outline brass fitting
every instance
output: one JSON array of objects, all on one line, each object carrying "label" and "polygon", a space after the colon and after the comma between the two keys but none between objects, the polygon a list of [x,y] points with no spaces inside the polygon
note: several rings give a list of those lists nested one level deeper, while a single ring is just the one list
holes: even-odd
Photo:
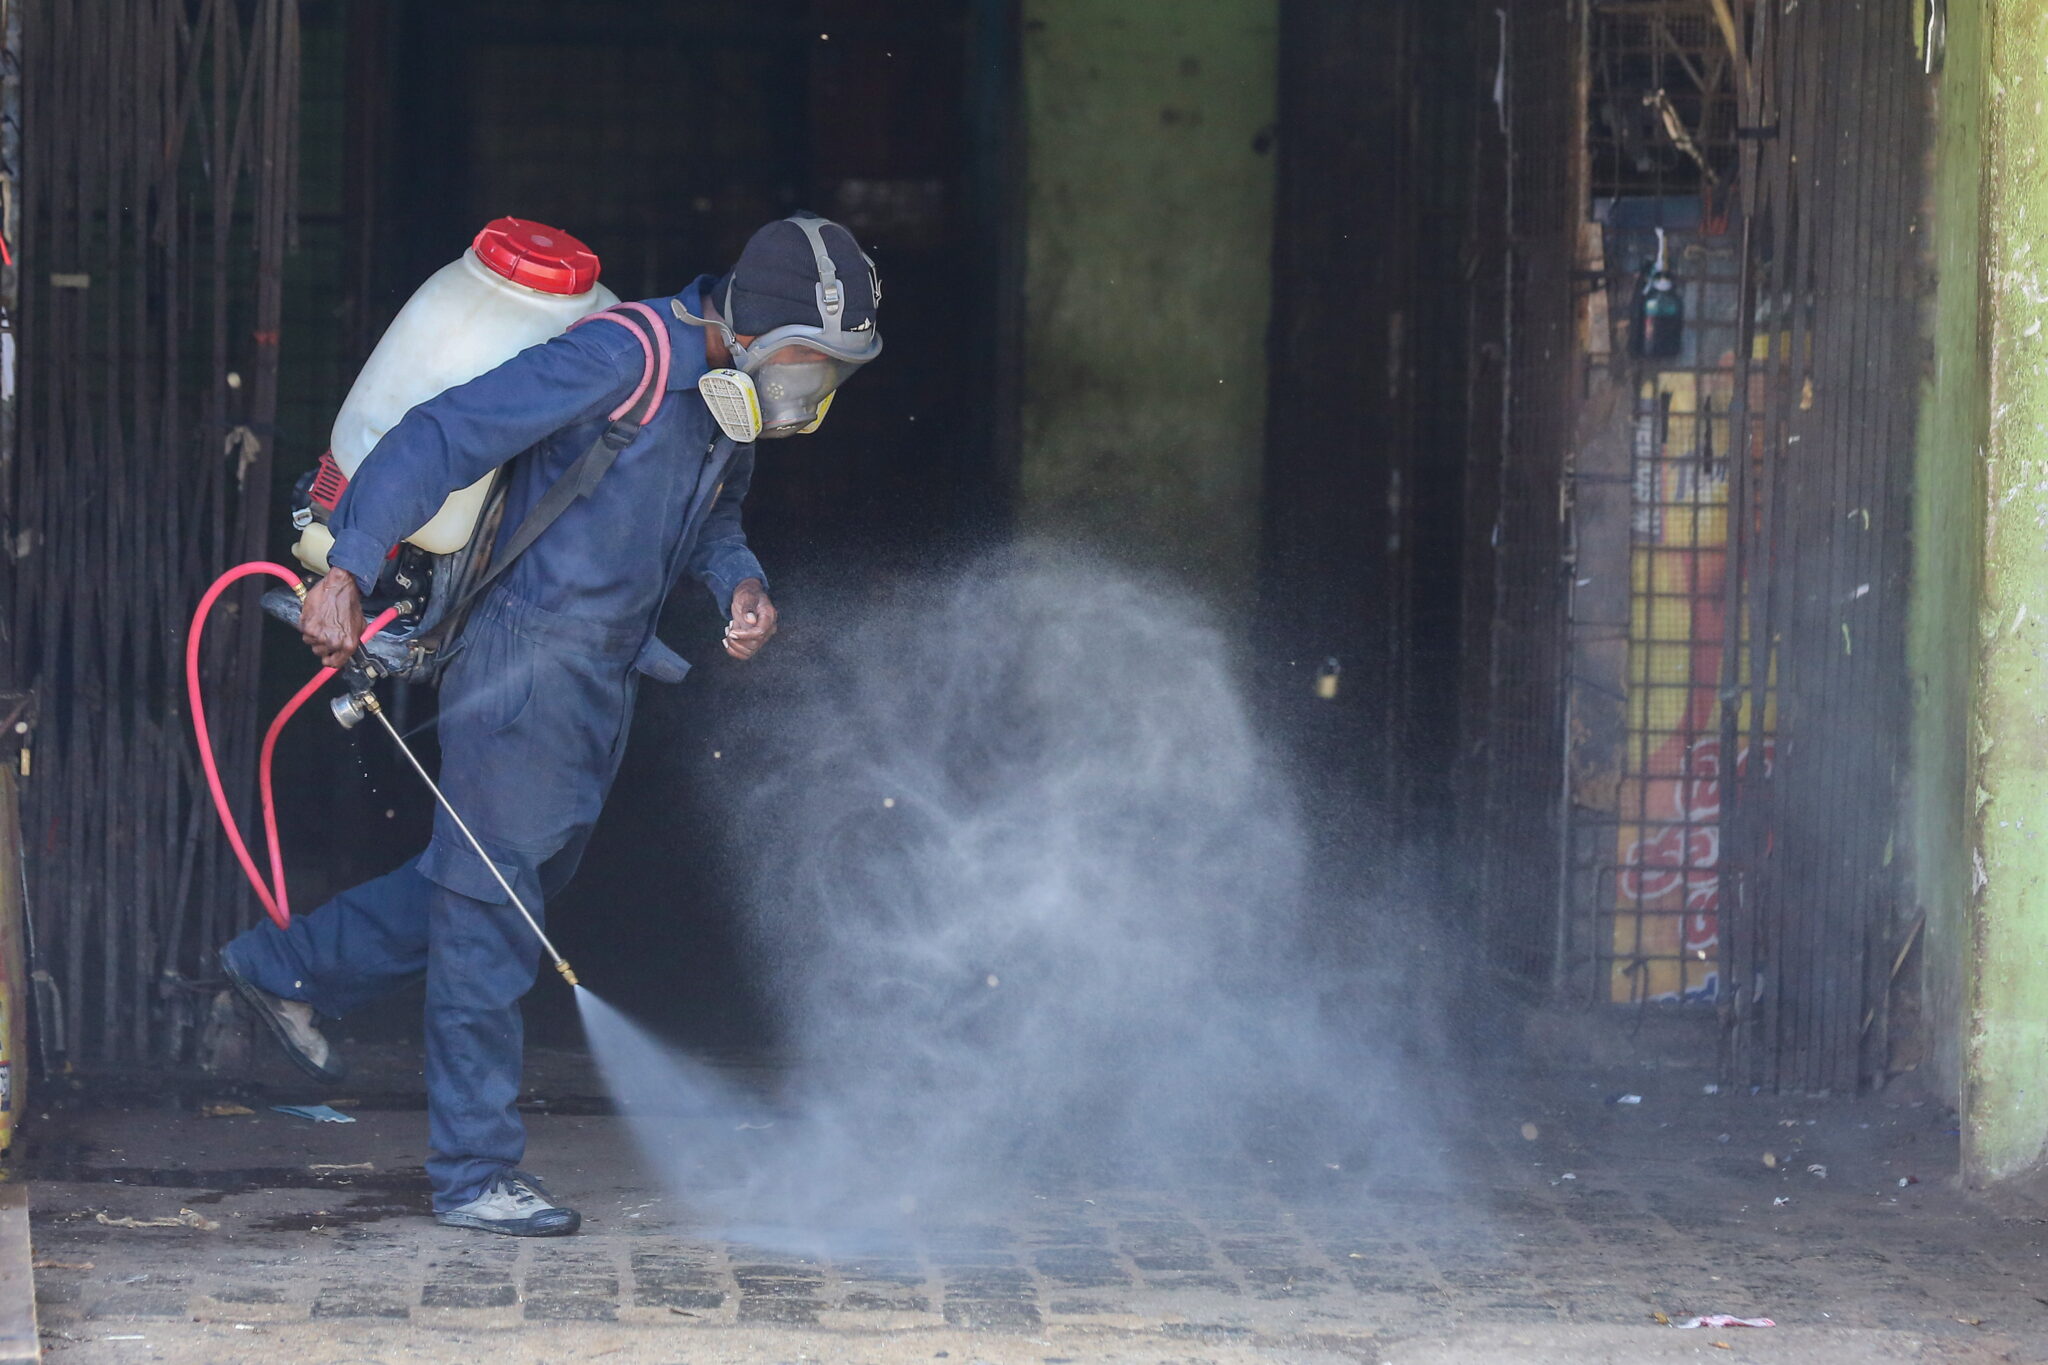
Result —
[{"label": "brass fitting", "polygon": [[575,987],[580,984],[576,975],[566,960],[557,958],[554,965],[563,978],[570,986]]},{"label": "brass fitting", "polygon": [[362,691],[345,693],[337,696],[330,702],[330,710],[337,722],[345,729],[351,729],[368,716],[381,713],[381,707],[374,693],[366,688]]}]

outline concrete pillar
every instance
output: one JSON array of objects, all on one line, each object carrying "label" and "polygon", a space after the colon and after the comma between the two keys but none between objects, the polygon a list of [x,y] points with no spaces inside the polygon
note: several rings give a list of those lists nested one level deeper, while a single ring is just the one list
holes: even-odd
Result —
[{"label": "concrete pillar", "polygon": [[1255,560],[1266,399],[1265,356],[1274,182],[1271,144],[1275,107],[1277,0],[1024,0],[1021,66],[1027,213],[1019,506],[1023,528],[1085,534],[1123,554],[1193,575],[1233,597],[1248,590]]},{"label": "concrete pillar", "polygon": [[1912,683],[1911,781],[1906,785],[1902,844],[1923,923],[1921,982],[1931,1049],[1925,1068],[1941,1094],[1961,1095],[1965,1080],[1963,1043],[1972,960],[1973,863],[1971,689],[1976,649],[1976,608],[1982,560],[1987,355],[1982,333],[1982,192],[1986,78],[1983,0],[1963,0],[1951,6],[1943,71],[1939,81],[1929,225],[1937,290],[1931,307],[1932,363],[1922,396],[1914,497],[1912,603],[1907,648]]},{"label": "concrete pillar", "polygon": [[[2037,1167],[2048,1153],[2048,162],[2040,150],[2048,120],[2048,9],[2034,0],[1981,0],[1949,5],[1952,55],[1965,59],[1943,77],[1959,86],[1967,77],[1972,44],[1982,43],[1982,96],[1958,87],[1946,99],[1956,119],[1968,119],[1977,98],[1983,110],[1981,336],[1986,345],[1981,517],[1983,551],[1976,686],[1966,744],[1978,765],[1966,803],[1974,834],[1969,875],[1976,894],[1964,1040],[1964,1148],[1967,1175],[1985,1181]],[[1959,332],[1939,338],[1962,350],[1973,340]],[[1941,364],[1964,364],[1964,354],[1943,354]]]}]

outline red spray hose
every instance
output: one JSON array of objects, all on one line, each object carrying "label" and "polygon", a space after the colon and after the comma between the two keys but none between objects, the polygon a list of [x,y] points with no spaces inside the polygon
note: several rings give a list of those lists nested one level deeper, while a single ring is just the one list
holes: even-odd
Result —
[{"label": "red spray hose", "polygon": [[[335,668],[323,668],[283,706],[267,730],[259,755],[259,783],[262,813],[272,880],[267,885],[249,852],[230,807],[219,776],[202,697],[200,669],[202,631],[213,606],[226,589],[243,578],[265,574],[278,578],[299,591],[303,586],[299,575],[277,563],[257,561],[234,566],[215,580],[199,602],[188,633],[186,651],[186,678],[193,727],[210,792],[236,858],[267,913],[280,928],[288,927],[291,916],[276,821],[272,782],[272,765],[276,740],[290,717],[337,673]],[[393,607],[371,621],[361,638],[368,641],[399,614]]]}]

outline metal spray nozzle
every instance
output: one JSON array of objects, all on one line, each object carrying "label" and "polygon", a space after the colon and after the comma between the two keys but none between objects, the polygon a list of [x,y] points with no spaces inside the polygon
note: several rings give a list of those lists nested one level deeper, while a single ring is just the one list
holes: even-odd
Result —
[{"label": "metal spray nozzle", "polygon": [[330,709],[336,721],[345,729],[352,729],[376,710],[376,701],[373,693],[365,691],[342,694],[332,699]]}]

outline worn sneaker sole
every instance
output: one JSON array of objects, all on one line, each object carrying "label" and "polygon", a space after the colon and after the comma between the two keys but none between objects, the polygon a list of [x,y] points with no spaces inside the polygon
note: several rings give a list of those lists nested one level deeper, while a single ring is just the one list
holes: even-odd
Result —
[{"label": "worn sneaker sole", "polygon": [[226,954],[222,953],[218,959],[225,976],[242,1000],[265,1025],[282,1050],[302,1071],[317,1080],[332,1083],[346,1079],[347,1067],[337,1059],[334,1065],[324,1067],[316,1063],[299,1048],[265,1002],[263,993],[236,970]]},{"label": "worn sneaker sole", "polygon": [[579,1214],[572,1210],[561,1210],[569,1215],[567,1220],[551,1226],[535,1227],[531,1219],[507,1220],[495,1220],[458,1212],[435,1212],[435,1222],[445,1226],[471,1228],[507,1235],[529,1237],[565,1236],[574,1234],[580,1229],[581,1219]]}]

